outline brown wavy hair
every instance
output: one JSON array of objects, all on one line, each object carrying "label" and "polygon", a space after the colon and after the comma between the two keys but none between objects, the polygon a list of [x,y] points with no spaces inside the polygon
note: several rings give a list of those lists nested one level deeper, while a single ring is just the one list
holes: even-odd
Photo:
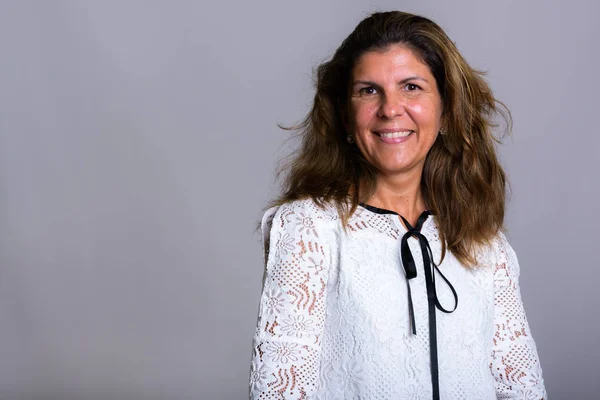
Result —
[{"label": "brown wavy hair", "polygon": [[437,24],[427,18],[398,11],[374,13],[359,23],[352,33],[344,40],[331,59],[318,66],[315,80],[316,92],[311,110],[299,125],[282,129],[295,130],[302,139],[300,152],[292,153],[280,171],[286,173],[282,183],[283,193],[273,204],[281,204],[298,199],[311,198],[319,204],[334,203],[345,226],[360,202],[366,201],[374,192],[378,171],[367,162],[355,145],[347,143],[343,112],[347,109],[352,71],[356,62],[365,52],[385,50],[395,43],[407,46],[432,72],[443,102],[442,122],[447,134],[438,136],[426,158],[421,184],[425,203],[435,216],[442,243],[442,259],[447,249],[467,267],[476,264],[475,253],[481,245],[489,244],[498,231],[503,229],[506,191],[506,175],[497,159],[493,129],[502,126],[510,133],[512,123],[509,110],[495,98],[483,77],[484,73],[469,66],[454,44]]}]

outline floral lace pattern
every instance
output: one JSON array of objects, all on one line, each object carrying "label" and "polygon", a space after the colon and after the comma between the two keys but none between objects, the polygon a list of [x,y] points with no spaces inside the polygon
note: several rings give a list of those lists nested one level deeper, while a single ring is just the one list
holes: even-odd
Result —
[{"label": "floral lace pattern", "polygon": [[[250,398],[255,399],[431,399],[427,298],[422,261],[416,278],[410,280],[418,335],[411,333],[408,311],[406,281],[401,263],[399,238],[406,231],[397,216],[379,214],[359,207],[344,230],[333,207],[320,208],[310,200],[300,200],[269,210],[263,219],[266,271],[254,341],[250,378]],[[446,399],[546,399],[539,360],[525,315],[518,287],[519,268],[514,252],[503,235],[499,234],[493,246],[477,255],[482,267],[467,270],[448,252],[440,268],[458,292],[459,302],[457,310],[451,314],[438,313],[438,343],[441,398]],[[436,263],[441,257],[441,247],[435,219],[430,216],[421,229],[429,241]],[[453,304],[452,293],[443,285],[437,285],[438,297],[443,305]],[[421,260],[419,244],[412,237],[408,243],[416,260]]]},{"label": "floral lace pattern", "polygon": [[323,245],[336,242],[327,236],[333,231],[326,225],[338,219],[334,214],[317,213],[317,207],[310,203],[290,203],[267,213],[263,219],[263,231],[270,231],[269,237],[265,237],[265,250],[266,274],[263,293],[261,297],[258,327],[255,335],[253,360],[250,381],[251,397],[261,399],[284,398],[308,398],[317,394],[320,346],[325,314],[325,303],[328,268],[332,260],[329,248]]},{"label": "floral lace pattern", "polygon": [[516,254],[502,234],[497,244],[497,252],[499,256],[495,266],[494,281],[495,289],[494,293],[495,315],[494,320],[496,331],[493,338],[493,349],[490,369],[496,380],[498,399],[538,399],[547,398],[543,386],[542,370],[538,358],[535,344],[531,335],[520,294],[518,279],[520,271]]}]

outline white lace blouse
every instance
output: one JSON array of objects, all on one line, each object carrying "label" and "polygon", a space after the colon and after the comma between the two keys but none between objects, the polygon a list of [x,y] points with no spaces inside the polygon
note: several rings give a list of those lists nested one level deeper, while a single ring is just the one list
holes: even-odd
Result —
[{"label": "white lace blouse", "polygon": [[[416,265],[417,276],[409,282],[414,312],[416,336],[413,332],[409,310],[407,281],[400,253],[401,238],[407,231],[397,215],[377,213],[371,208],[359,207],[344,230],[334,207],[319,208],[312,200],[299,200],[267,211],[262,222],[265,251],[266,271],[254,341],[250,380],[250,399],[432,399],[428,302],[421,246],[415,236],[407,240]],[[456,311],[446,314],[435,309],[440,399],[547,399],[536,347],[526,319],[518,285],[519,267],[516,256],[503,234],[499,233],[491,247],[478,253],[479,267],[471,269],[464,268],[451,253],[447,253],[439,268],[454,288],[459,298]],[[434,216],[428,216],[420,230],[429,243],[434,261],[439,263],[441,246]],[[436,282],[437,297],[444,308],[452,310],[454,297],[448,285],[438,276]]]}]

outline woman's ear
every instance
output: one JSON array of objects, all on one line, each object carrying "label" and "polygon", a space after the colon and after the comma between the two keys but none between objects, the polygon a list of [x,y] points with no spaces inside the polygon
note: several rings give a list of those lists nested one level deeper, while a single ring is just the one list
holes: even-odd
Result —
[{"label": "woman's ear", "polygon": [[448,130],[448,119],[446,114],[443,110],[442,113],[442,115],[440,117],[440,132],[447,132]]},{"label": "woman's ear", "polygon": [[347,104],[346,104],[339,99],[337,100],[337,104],[336,106],[340,113],[340,118],[344,128],[348,134],[351,130],[351,125],[349,116],[349,112]]}]

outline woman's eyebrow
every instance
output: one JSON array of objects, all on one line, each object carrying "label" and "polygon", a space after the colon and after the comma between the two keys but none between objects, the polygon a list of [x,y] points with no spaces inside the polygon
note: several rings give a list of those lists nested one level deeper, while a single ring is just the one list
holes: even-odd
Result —
[{"label": "woman's eyebrow", "polygon": [[377,87],[379,87],[381,86],[376,83],[371,81],[360,80],[356,80],[358,81],[354,81],[352,86],[361,85]]},{"label": "woman's eyebrow", "polygon": [[412,76],[405,78],[399,82],[400,84],[410,82],[408,81],[414,80],[418,80],[423,81],[427,83],[429,83],[430,82],[426,79],[420,76],[414,75],[416,76]]},{"label": "woman's eyebrow", "polygon": [[[412,76],[405,78],[398,82],[399,84],[403,84],[413,80],[418,80],[423,81],[427,83],[430,83],[427,79],[417,75],[413,76]],[[379,87],[381,86],[376,83],[371,81],[365,80],[358,80],[354,81],[352,86],[361,85],[371,86],[375,87]]]}]

